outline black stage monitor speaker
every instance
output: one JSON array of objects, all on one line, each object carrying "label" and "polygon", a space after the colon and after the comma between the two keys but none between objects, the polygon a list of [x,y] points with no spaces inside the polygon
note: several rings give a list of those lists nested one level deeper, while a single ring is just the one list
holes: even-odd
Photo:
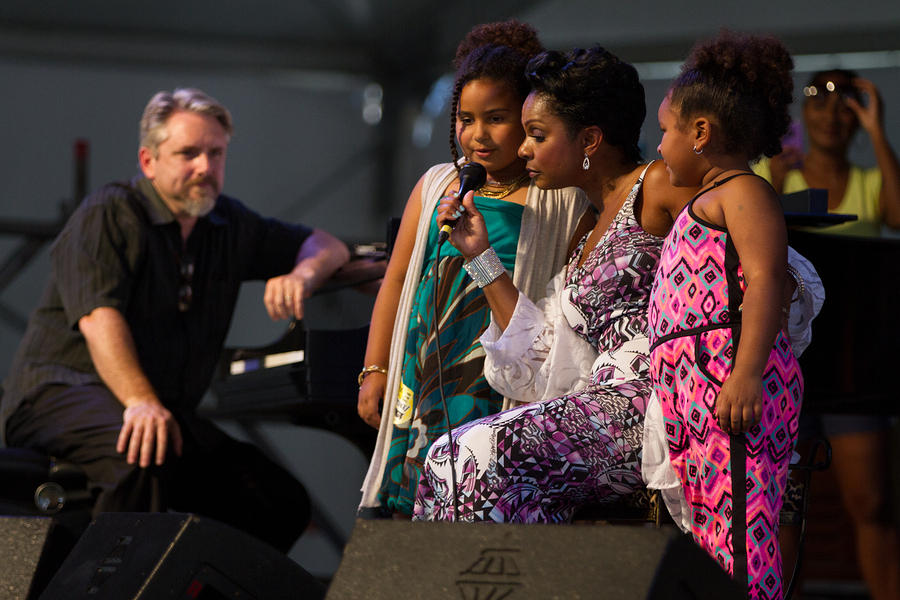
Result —
[{"label": "black stage monitor speaker", "polygon": [[52,525],[52,519],[47,517],[15,517],[1,516],[0,521],[0,598],[12,600],[24,600],[34,595],[29,593],[40,578],[35,574],[39,572]]},{"label": "black stage monitor speaker", "polygon": [[286,556],[260,540],[217,521],[188,514],[170,513],[103,513],[89,526],[40,598],[44,600],[147,600],[168,599],[219,600],[322,599],[325,593],[324,585]]},{"label": "black stage monitor speaker", "polygon": [[326,597],[330,600],[430,599],[493,600],[557,599],[652,600],[724,600],[746,597],[724,571],[690,539],[669,530],[631,526],[599,525],[536,525],[416,523],[387,520],[358,520]]}]

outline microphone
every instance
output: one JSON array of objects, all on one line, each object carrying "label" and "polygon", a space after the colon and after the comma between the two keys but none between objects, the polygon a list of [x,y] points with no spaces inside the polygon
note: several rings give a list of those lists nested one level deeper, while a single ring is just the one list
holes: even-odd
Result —
[{"label": "microphone", "polygon": [[[470,191],[479,189],[485,184],[487,175],[486,170],[483,165],[475,162],[469,162],[460,169],[459,176],[460,184],[458,197],[462,200],[463,196]],[[439,245],[446,241],[457,221],[446,221],[439,231],[438,242]]]}]

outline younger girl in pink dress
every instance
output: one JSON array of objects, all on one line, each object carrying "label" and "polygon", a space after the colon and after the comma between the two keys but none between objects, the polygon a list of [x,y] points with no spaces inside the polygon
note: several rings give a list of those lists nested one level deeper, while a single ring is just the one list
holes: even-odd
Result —
[{"label": "younger girl in pink dress", "polygon": [[797,429],[803,386],[801,373],[789,341],[781,329],[787,258],[786,228],[778,196],[766,181],[752,174],[749,163],[761,154],[776,155],[789,124],[788,105],[792,99],[791,57],[776,39],[725,33],[695,47],[657,112],[663,136],[659,148],[673,185],[701,187],[680,214],[665,241],[650,301],[651,377],[662,408],[669,458],[682,484],[694,539],[748,590],[749,598],[782,598],[781,561],[778,543],[778,518]]}]

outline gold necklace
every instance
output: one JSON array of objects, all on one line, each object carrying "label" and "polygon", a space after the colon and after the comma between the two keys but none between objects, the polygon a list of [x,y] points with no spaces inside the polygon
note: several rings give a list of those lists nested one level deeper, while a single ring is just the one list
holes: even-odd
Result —
[{"label": "gold necklace", "polygon": [[496,199],[501,199],[511,194],[523,184],[529,177],[528,171],[509,182],[491,182],[487,183],[478,190],[477,195],[484,197]]}]

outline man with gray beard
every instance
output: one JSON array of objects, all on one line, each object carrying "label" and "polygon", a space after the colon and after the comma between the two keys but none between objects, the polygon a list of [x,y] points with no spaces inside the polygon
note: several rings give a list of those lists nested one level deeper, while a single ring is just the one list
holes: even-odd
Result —
[{"label": "man with gray beard", "polygon": [[226,338],[241,283],[247,280],[267,280],[263,301],[272,319],[303,318],[303,301],[350,258],[346,246],[327,232],[264,218],[222,193],[227,148],[233,128],[228,109],[197,89],[180,89],[156,94],[147,105],[140,123],[139,165],[143,174],[126,183],[111,183],[85,198],[51,247],[51,276],[14,359],[0,405],[0,445],[31,448],[83,466],[97,498],[94,511],[178,511],[202,514],[241,528],[287,552],[309,521],[309,500],[301,484],[252,446],[231,439],[211,423],[196,416],[196,409],[213,375]]}]

